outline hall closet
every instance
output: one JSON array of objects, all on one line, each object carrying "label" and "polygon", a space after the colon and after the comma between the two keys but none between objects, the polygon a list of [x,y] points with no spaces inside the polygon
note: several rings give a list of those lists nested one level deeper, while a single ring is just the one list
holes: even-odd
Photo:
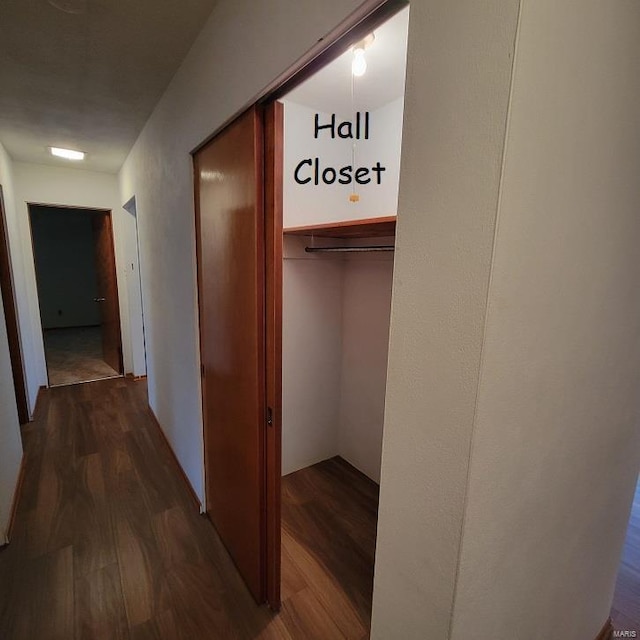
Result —
[{"label": "hall closet", "polygon": [[336,224],[285,228],[283,248],[283,398],[282,469],[284,475],[338,455],[374,482],[379,483],[393,269],[393,250],[395,238],[395,217],[389,216],[375,219],[348,221]]},{"label": "hall closet", "polygon": [[373,221],[350,221],[335,225],[284,229],[283,246],[282,371],[282,593],[285,603],[289,594],[289,576],[296,574],[320,602],[337,602],[339,611],[350,611],[351,621],[341,632],[347,637],[367,637],[371,613],[383,428],[392,284],[395,218],[389,217]]},{"label": "hall closet", "polygon": [[[281,99],[283,115],[282,167],[282,338],[281,473],[282,602],[285,607],[293,592],[306,592],[324,606],[345,637],[367,637],[369,630],[372,601],[377,515],[382,449],[404,99],[404,84],[409,10],[407,6]],[[355,75],[356,51],[363,46],[367,69],[365,74]],[[330,612],[336,610],[349,613],[334,618]]]}]

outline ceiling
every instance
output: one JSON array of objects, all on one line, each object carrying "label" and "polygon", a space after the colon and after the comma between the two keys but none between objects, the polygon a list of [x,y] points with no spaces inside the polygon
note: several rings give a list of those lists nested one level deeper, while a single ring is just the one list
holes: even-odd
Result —
[{"label": "ceiling", "polygon": [[14,160],[34,163],[70,166],[70,162],[53,158],[46,147],[57,146],[86,151],[87,157],[81,168],[116,173],[121,166],[152,110],[176,71],[217,0],[0,0],[0,140]]},{"label": "ceiling", "polygon": [[375,41],[366,48],[367,72],[362,76],[354,79],[354,104],[352,104],[351,92],[352,76],[351,67],[353,56],[351,48],[288,94],[285,99],[320,111],[348,116],[359,109],[372,111],[404,95],[409,7],[406,7],[374,31]]}]

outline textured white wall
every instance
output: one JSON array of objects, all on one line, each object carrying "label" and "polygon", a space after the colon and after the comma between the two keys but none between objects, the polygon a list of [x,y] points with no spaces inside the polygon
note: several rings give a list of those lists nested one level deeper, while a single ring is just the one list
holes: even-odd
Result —
[{"label": "textured white wall", "polygon": [[[31,249],[31,239],[28,227],[20,223],[23,213],[16,190],[14,170],[14,164],[6,153],[4,148],[0,147],[0,159],[4,182],[3,186],[4,190],[7,231],[9,241],[14,284],[14,293],[18,316],[22,355],[27,395],[30,411],[33,412],[40,386],[46,383],[46,376],[42,378],[41,362],[33,324],[34,320],[28,292],[31,284],[35,287],[35,281],[30,282],[28,274],[33,271],[33,255]],[[38,322],[37,326],[39,331],[39,316],[35,315]]]},{"label": "textured white wall", "polygon": [[[393,264],[392,255],[359,255],[349,259],[339,255],[309,255],[303,249],[312,242],[311,238],[285,237],[283,273],[283,403],[282,466],[284,475],[338,454],[375,481],[379,482],[384,411]],[[316,245],[336,243],[331,240],[315,239]]]},{"label": "textured white wall", "polygon": [[[16,404],[3,305],[0,300],[0,545],[6,543],[6,534],[22,456],[22,448]],[[12,169],[12,162],[0,143],[0,183],[3,189],[5,212],[8,219],[13,210],[15,201],[14,196]]]},{"label": "textured white wall", "polygon": [[286,474],[339,454],[339,439],[343,318],[343,290],[344,274],[342,261],[309,255],[304,252],[307,238],[288,238],[284,241],[283,284],[283,373],[282,472]]},{"label": "textured white wall", "polygon": [[309,0],[268,0],[258,3],[247,0],[221,0],[214,9],[193,47],[148,121],[120,172],[122,202],[135,195],[138,208],[150,402],[184,470],[200,498],[204,501],[202,426],[198,339],[192,166],[190,152],[224,123],[358,7],[358,0],[330,0],[320,3]]},{"label": "textured white wall", "polygon": [[[283,220],[285,228],[338,221],[368,218],[393,215],[397,214],[397,206],[403,110],[403,99],[401,98],[370,112],[370,139],[356,141],[355,167],[371,168],[379,162],[386,169],[381,174],[381,184],[376,184],[375,174],[370,172],[371,183],[363,185],[343,185],[336,182],[329,185],[321,181],[319,185],[312,183],[300,185],[294,179],[295,169],[301,160],[318,157],[320,161],[320,171],[332,167],[337,170],[352,164],[352,141],[348,139],[331,138],[325,129],[321,131],[318,138],[314,137],[315,114],[320,113],[320,124],[329,124],[331,115],[289,101],[285,101]],[[314,176],[314,169],[306,165],[300,173],[302,180]],[[360,201],[354,203],[349,200],[349,196],[356,192],[360,197]],[[346,119],[338,114],[337,123]]]},{"label": "textured white wall", "polygon": [[341,456],[377,483],[380,479],[380,473],[384,415],[393,270],[393,254],[364,254],[354,256],[344,262],[344,282],[343,295],[341,379],[339,443],[339,451]]},{"label": "textured white wall", "polygon": [[518,12],[519,0],[428,0],[411,4],[397,237],[394,278],[373,609],[372,638],[414,640],[448,638],[460,544],[481,351]]},{"label": "textured white wall", "polygon": [[131,263],[136,258],[127,254],[127,233],[131,232],[127,224],[128,213],[123,210],[119,194],[117,179],[115,175],[62,167],[14,163],[16,193],[15,243],[20,243],[24,252],[24,281],[20,290],[20,299],[24,298],[20,322],[23,335],[30,334],[34,347],[34,359],[26,362],[32,408],[39,386],[46,385],[46,371],[34,266],[29,224],[27,203],[62,205],[112,210],[112,215],[123,344],[123,355],[125,372],[133,372],[133,364],[128,302],[128,286]]},{"label": "textured white wall", "polygon": [[0,546],[7,541],[6,535],[22,456],[22,448],[9,353],[4,312],[0,303]]},{"label": "textured white wall", "polygon": [[640,215],[640,109],[640,78],[636,64],[640,56],[640,4],[632,2],[524,0],[522,8],[480,383],[460,570],[452,633],[453,640],[517,637],[533,640],[581,640],[595,638],[608,616],[629,511],[640,461],[640,290]]}]

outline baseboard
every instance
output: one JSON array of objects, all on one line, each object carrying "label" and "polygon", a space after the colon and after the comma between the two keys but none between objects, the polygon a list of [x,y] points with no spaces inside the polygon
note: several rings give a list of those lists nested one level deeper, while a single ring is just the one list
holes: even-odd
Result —
[{"label": "baseboard", "polygon": [[199,498],[177,457],[161,426],[159,421],[152,408],[148,405],[148,410],[159,433],[170,455],[174,462],[176,467],[184,481],[194,502],[194,504],[200,513],[202,513],[202,505]]},{"label": "baseboard", "polygon": [[43,327],[43,331],[69,330],[70,329],[100,328],[103,325],[97,324],[93,324],[89,325],[73,325],[63,326],[49,327],[47,328]]},{"label": "baseboard", "polygon": [[595,640],[611,640],[613,636],[613,631],[614,629],[611,618],[609,618],[598,635]]},{"label": "baseboard", "polygon": [[141,375],[137,376],[132,373],[129,373],[125,374],[125,378],[135,381],[147,380],[147,375]]},{"label": "baseboard", "polygon": [[40,386],[37,393],[36,400],[33,411],[31,415],[31,421],[34,420],[42,401],[42,395],[44,391],[48,388],[45,386]]},{"label": "baseboard", "polygon": [[25,456],[23,452],[21,460],[18,476],[12,502],[9,520],[6,532],[6,543],[10,542],[12,535],[14,525],[18,506],[18,504],[24,482],[25,472]]}]

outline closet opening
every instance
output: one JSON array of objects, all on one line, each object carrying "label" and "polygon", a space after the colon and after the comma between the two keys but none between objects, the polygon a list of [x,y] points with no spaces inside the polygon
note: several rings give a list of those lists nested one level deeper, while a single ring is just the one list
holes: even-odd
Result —
[{"label": "closet opening", "polygon": [[48,381],[49,386],[58,386],[121,376],[123,371],[121,327],[111,215],[111,211],[104,210],[29,204],[29,212],[38,296]]},{"label": "closet opening", "polygon": [[334,628],[347,637],[367,637],[370,629],[387,367],[404,98],[404,88],[409,10],[408,5],[279,100],[283,108],[282,249],[282,477],[281,481],[282,601],[294,603],[304,595],[327,619],[326,638],[336,635]]}]

